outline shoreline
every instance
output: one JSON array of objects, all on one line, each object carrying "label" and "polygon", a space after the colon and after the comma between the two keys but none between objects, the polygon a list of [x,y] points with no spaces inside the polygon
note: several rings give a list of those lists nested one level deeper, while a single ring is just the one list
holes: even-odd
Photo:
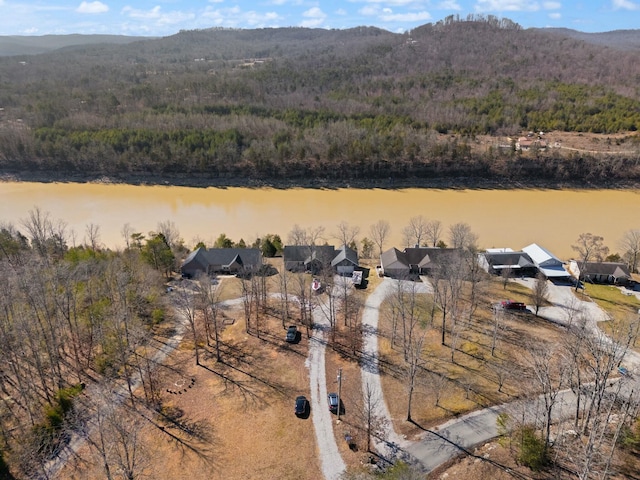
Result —
[{"label": "shoreline", "polygon": [[251,188],[294,189],[298,188],[330,190],[337,189],[408,189],[412,188],[458,190],[520,190],[524,189],[541,190],[640,190],[640,182],[613,182],[609,181],[593,182],[515,181],[468,177],[448,178],[357,179],[343,181],[325,178],[303,179],[260,179],[235,177],[217,178],[189,175],[142,175],[132,174],[110,175],[78,174],[61,174],[57,172],[0,172],[0,183],[90,183],[141,186],[173,186],[195,188]]}]

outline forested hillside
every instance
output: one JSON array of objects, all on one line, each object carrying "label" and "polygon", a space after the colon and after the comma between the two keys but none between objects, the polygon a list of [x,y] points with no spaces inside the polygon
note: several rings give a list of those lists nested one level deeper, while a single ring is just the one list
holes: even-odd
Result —
[{"label": "forested hillside", "polygon": [[[43,174],[163,177],[169,181],[210,181],[234,183],[236,179],[294,183],[320,179],[334,182],[399,179],[418,184],[435,179],[461,184],[499,178],[505,180],[610,184],[640,181],[638,127],[640,123],[640,52],[632,48],[634,31],[604,42],[612,46],[596,45],[557,30],[524,30],[509,20],[479,17],[466,22],[451,17],[401,35],[366,27],[347,30],[285,29],[183,31],[171,37],[144,40],[124,45],[90,45],[38,55],[0,58],[0,168],[4,173],[39,172]],[[573,153],[571,157],[550,149],[522,155],[513,148],[497,148],[508,137],[516,138],[525,131],[553,131],[624,134],[625,154]],[[472,146],[477,135],[494,135],[496,143],[480,151]]]}]

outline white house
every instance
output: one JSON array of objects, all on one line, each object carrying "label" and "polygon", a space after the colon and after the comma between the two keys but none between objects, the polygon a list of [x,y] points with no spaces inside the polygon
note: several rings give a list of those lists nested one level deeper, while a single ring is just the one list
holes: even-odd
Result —
[{"label": "white house", "polygon": [[534,243],[523,248],[522,251],[529,255],[540,272],[548,278],[555,278],[570,277],[571,275],[565,268],[562,261],[546,249]]}]

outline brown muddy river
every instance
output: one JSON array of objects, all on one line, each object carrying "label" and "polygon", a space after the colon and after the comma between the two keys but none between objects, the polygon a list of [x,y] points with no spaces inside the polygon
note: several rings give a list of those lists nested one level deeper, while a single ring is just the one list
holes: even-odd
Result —
[{"label": "brown muddy river", "polygon": [[617,244],[625,230],[640,228],[640,190],[453,190],[419,189],[381,190],[345,189],[327,190],[305,189],[198,188],[167,186],[140,186],[93,184],[0,182],[0,222],[11,222],[18,227],[36,205],[53,219],[64,221],[79,243],[83,242],[87,224],[99,225],[101,242],[112,249],[125,246],[121,231],[127,222],[137,232],[147,233],[156,229],[158,222],[172,220],[190,249],[200,239],[209,245],[223,232],[235,242],[243,238],[248,244],[257,237],[270,233],[279,234],[285,242],[289,231],[296,224],[303,228],[325,227],[325,241],[336,245],[337,225],[343,221],[360,228],[359,238],[369,235],[369,226],[381,219],[387,220],[392,228],[386,247],[402,247],[402,230],[411,217],[419,215],[441,221],[445,230],[454,223],[467,222],[478,236],[480,248],[503,247],[518,249],[535,242],[545,247],[561,258],[567,259],[572,256],[572,247],[580,233],[589,232],[602,236],[612,252],[618,251]]}]

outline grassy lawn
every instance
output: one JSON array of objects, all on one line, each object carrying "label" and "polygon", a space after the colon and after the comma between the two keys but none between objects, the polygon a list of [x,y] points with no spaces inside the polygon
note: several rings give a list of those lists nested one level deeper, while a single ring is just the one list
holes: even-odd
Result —
[{"label": "grassy lawn", "polygon": [[[640,302],[635,295],[624,295],[619,287],[608,285],[587,284],[586,289],[587,295],[612,317],[612,321],[601,322],[597,325],[608,335],[613,336],[624,334],[629,328],[633,328],[633,322],[637,322],[639,317]],[[632,347],[636,351],[640,352],[640,342],[637,338]]]}]

